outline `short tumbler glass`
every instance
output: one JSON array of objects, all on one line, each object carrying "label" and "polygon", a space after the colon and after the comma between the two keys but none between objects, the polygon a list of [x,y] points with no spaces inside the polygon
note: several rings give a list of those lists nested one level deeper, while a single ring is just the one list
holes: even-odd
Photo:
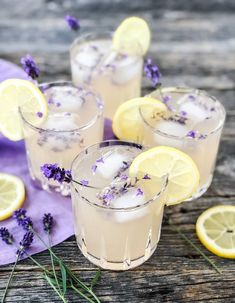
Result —
[{"label": "short tumbler glass", "polygon": [[223,105],[214,97],[207,94],[206,92],[196,89],[180,87],[170,87],[157,90],[149,95],[163,101],[168,108],[168,116],[161,117],[157,116],[147,117],[144,112],[144,108],[140,108],[140,113],[143,123],[143,128],[140,132],[140,142],[147,146],[154,146],[163,145],[178,148],[190,156],[195,162],[198,167],[200,174],[200,186],[198,191],[190,200],[199,197],[206,192],[212,181],[220,140],[226,114]]},{"label": "short tumbler glass", "polygon": [[113,166],[109,161],[108,164],[113,170],[122,155],[126,162],[130,154],[136,156],[144,149],[141,145],[122,141],[111,140],[99,143],[87,148],[76,157],[72,164],[72,175],[74,180],[87,179],[97,186],[86,185],[82,182],[78,183],[72,182],[71,192],[73,207],[75,233],[78,245],[81,251],[86,258],[96,265],[103,268],[113,270],[128,270],[141,264],[151,257],[157,246],[160,236],[164,206],[164,193],[166,181],[162,180],[161,184],[156,187],[156,194],[148,199],[143,198],[142,203],[139,203],[135,194],[133,197],[129,191],[123,196],[126,201],[115,200],[113,205],[108,206],[100,203],[97,198],[97,194],[101,188],[106,188],[110,183],[101,174],[91,175],[90,170],[96,158],[108,153],[118,150],[117,160],[113,160]]},{"label": "short tumbler glass", "polygon": [[73,43],[70,50],[71,69],[73,82],[77,85],[85,83],[92,87],[99,93],[103,100],[105,105],[104,112],[104,116],[107,118],[112,119],[117,108],[124,102],[132,98],[139,97],[141,92],[141,84],[143,60],[142,55],[130,55],[118,53],[112,50],[112,33],[104,33],[97,33],[84,35],[76,39]]},{"label": "short tumbler glass", "polygon": [[48,164],[55,163],[66,169],[70,169],[72,161],[79,151],[90,145],[102,141],[103,133],[103,105],[97,95],[87,87],[76,87],[70,82],[53,82],[40,85],[40,88],[43,92],[48,102],[48,115],[39,128],[30,123],[21,111],[20,112],[23,123],[26,150],[30,174],[34,184],[46,190],[54,189],[64,195],[70,195],[70,186],[65,184],[59,184],[55,181],[46,179],[39,168],[44,164]]}]

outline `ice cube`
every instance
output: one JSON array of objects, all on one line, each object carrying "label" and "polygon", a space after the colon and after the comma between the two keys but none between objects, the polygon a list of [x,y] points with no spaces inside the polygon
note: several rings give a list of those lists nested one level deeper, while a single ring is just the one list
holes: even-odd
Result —
[{"label": "ice cube", "polygon": [[78,132],[75,133],[71,132],[59,132],[62,131],[68,131],[77,129],[78,127],[77,122],[76,124],[77,115],[73,114],[67,116],[63,113],[56,113],[48,116],[47,121],[42,125],[42,129],[46,129],[46,131],[42,131],[39,136],[38,141],[38,145],[53,151],[58,152],[64,151],[66,149],[70,148],[72,143],[80,142],[81,138]]},{"label": "ice cube", "polygon": [[142,73],[142,60],[135,57],[127,56],[123,56],[121,60],[116,60],[114,63],[114,67],[113,82],[117,84],[122,85],[130,81],[134,78],[139,76],[140,77]]},{"label": "ice cube", "polygon": [[[187,126],[176,121],[162,120],[155,125],[155,129],[163,133],[165,133],[164,134],[160,134],[156,132],[155,132],[154,136],[155,142],[159,145],[163,145],[175,147],[182,147],[183,144],[182,139],[188,132],[188,130]],[[169,137],[165,135],[166,134],[168,135],[175,136],[178,138]]]},{"label": "ice cube", "polygon": [[65,131],[74,130],[78,128],[78,126],[76,122],[78,120],[78,116],[77,114],[73,114],[67,115],[67,113],[56,113],[54,114],[50,114],[45,122],[42,126],[43,129],[59,131]]},{"label": "ice cube", "polygon": [[[137,188],[133,188],[121,196],[114,200],[112,200],[111,205],[114,208],[122,208],[124,209],[137,206],[143,204],[147,201],[143,193],[143,195],[139,195],[137,194],[138,190]],[[145,207],[135,210],[126,210],[120,211],[118,210],[113,212],[113,216],[116,221],[120,223],[136,220],[144,216],[148,213],[148,209]]]},{"label": "ice cube", "polygon": [[179,108],[179,111],[183,111],[186,113],[186,117],[187,117],[192,120],[196,123],[204,120],[210,115],[209,111],[207,110],[201,105],[195,102],[189,101],[182,103]]},{"label": "ice cube", "polygon": [[91,46],[92,45],[87,45],[80,49],[78,53],[76,55],[74,59],[75,63],[79,64],[77,65],[82,65],[88,67],[93,67],[97,65],[101,58],[101,54],[98,50],[98,49]]},{"label": "ice cube", "polygon": [[121,167],[123,167],[124,163],[122,162],[126,160],[126,156],[120,153],[113,151],[112,153],[112,151],[103,155],[102,160],[103,158],[103,162],[98,159],[97,160],[99,161],[96,161],[97,166],[96,173],[100,174],[103,178],[108,179],[109,179],[115,176]]}]

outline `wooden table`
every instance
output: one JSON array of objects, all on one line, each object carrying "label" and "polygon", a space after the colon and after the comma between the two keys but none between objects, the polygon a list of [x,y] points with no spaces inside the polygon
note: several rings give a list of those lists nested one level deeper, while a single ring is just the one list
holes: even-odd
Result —
[{"label": "wooden table", "polygon": [[[186,85],[205,89],[224,103],[227,111],[227,117],[213,182],[207,193],[196,201],[165,209],[167,216],[222,269],[223,273],[218,275],[199,254],[182,239],[176,231],[172,231],[166,219],[163,223],[162,234],[158,248],[150,260],[143,265],[127,272],[118,272],[102,271],[102,278],[95,290],[102,302],[148,303],[163,302],[211,302],[215,303],[224,302],[228,303],[235,302],[235,262],[214,256],[204,249],[200,244],[195,233],[195,223],[197,218],[205,209],[218,204],[234,204],[235,198],[235,76],[235,1],[231,0],[177,0],[138,0],[134,1],[116,0],[61,0],[57,1],[43,0],[32,1],[0,0],[0,57],[18,63],[21,56],[30,53],[35,57],[41,68],[41,81],[60,79],[70,79],[69,46],[76,34],[68,29],[63,19],[68,12],[80,18],[82,30],[93,31],[99,27],[106,30],[114,29],[122,19],[130,15],[138,15],[147,19],[151,27],[153,39],[149,55],[159,66],[162,72],[164,85]],[[19,263],[8,297],[7,302],[61,302],[41,277],[40,271],[28,260]],[[74,236],[54,248],[86,283],[93,276],[96,268],[84,258],[78,250]],[[12,266],[0,267],[0,287],[2,292]],[[48,253],[44,252],[37,256],[39,261],[48,264]],[[150,83],[145,79],[143,83],[143,94],[151,90]],[[70,302],[83,302],[80,298],[69,294]]]}]

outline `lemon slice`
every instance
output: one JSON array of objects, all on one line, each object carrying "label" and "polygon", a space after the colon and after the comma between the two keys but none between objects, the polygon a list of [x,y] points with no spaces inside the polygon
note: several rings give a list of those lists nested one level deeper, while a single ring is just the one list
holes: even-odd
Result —
[{"label": "lemon slice", "polygon": [[199,239],[206,248],[213,253],[218,256],[226,258],[235,258],[235,206],[229,205],[220,205],[208,209],[201,214],[198,219],[196,225],[196,232]]},{"label": "lemon slice", "polygon": [[21,179],[13,175],[8,174],[4,173],[0,173],[0,221],[6,219],[11,216],[14,211],[21,207],[25,199],[25,188],[23,183]]},{"label": "lemon slice", "polygon": [[161,179],[165,177],[167,178],[167,184],[165,194],[165,205],[172,205],[177,204],[189,198],[197,191],[199,184],[199,172],[197,167],[193,160],[188,155],[177,149],[165,146],[159,146],[150,149],[138,155],[131,164],[129,171],[130,176],[141,178],[147,173],[152,179],[150,191],[152,195],[156,194],[155,189],[154,182],[159,183]]},{"label": "lemon slice", "polygon": [[23,137],[22,121],[19,112],[19,107],[26,120],[35,126],[39,126],[46,118],[48,109],[47,102],[44,96],[36,85],[29,81],[17,79],[11,79],[5,81],[0,84],[0,130],[3,134],[5,136],[14,141],[21,140]]},{"label": "lemon slice", "polygon": [[142,119],[140,115],[139,109],[144,110],[145,117],[146,116],[156,115],[158,113],[167,111],[167,108],[164,103],[150,97],[144,97],[140,98],[137,98],[127,101],[120,105],[115,113],[113,120],[113,124],[112,125],[113,131],[118,138],[124,140],[130,140],[139,142],[141,135],[143,124]]},{"label": "lemon slice", "polygon": [[127,54],[132,55],[141,55],[141,56],[145,55],[149,48],[151,37],[150,30],[146,21],[141,18],[137,17],[129,17],[124,20],[119,26],[114,33],[112,43],[114,49],[118,52]]}]

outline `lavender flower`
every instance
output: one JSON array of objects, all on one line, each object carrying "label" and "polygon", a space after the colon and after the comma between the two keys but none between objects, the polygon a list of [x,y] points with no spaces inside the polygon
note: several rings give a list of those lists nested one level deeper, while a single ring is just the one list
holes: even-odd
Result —
[{"label": "lavender flower", "polygon": [[25,219],[26,217],[27,219],[26,212],[27,214],[26,210],[21,208],[22,209],[19,209],[15,211],[14,210],[13,217],[13,218],[17,220],[17,221],[20,226]]},{"label": "lavender flower", "polygon": [[147,174],[145,174],[143,178],[145,180],[150,180],[152,178]]},{"label": "lavender flower", "polygon": [[79,20],[76,18],[70,15],[67,15],[65,18],[65,20],[70,28],[75,31],[79,30],[80,28]]},{"label": "lavender flower", "polygon": [[187,112],[182,110],[181,112],[180,110],[180,115],[185,117],[187,114]]},{"label": "lavender flower", "polygon": [[21,222],[22,223],[18,225],[20,225],[24,228],[22,229],[29,230],[33,228],[33,223],[31,219],[29,218],[31,217],[27,217]]},{"label": "lavender flower", "polygon": [[26,232],[26,233],[23,238],[20,242],[20,246],[16,253],[19,258],[20,258],[24,255],[31,245],[33,241],[34,237],[34,236],[33,232],[30,231]]},{"label": "lavender flower", "polygon": [[141,188],[137,188],[136,196],[142,196],[143,194],[143,190],[142,192]]},{"label": "lavender flower", "polygon": [[97,163],[104,163],[104,160],[102,156],[101,158],[97,159],[96,162]]},{"label": "lavender flower", "polygon": [[8,229],[4,227],[3,226],[0,230],[0,237],[6,244],[11,245],[14,241],[13,235],[11,234],[10,233]]},{"label": "lavender flower", "polygon": [[151,80],[154,87],[156,87],[159,83],[161,76],[160,71],[159,73],[159,68],[155,65],[152,64],[152,60],[151,59],[147,59],[145,62],[144,70],[146,77],[150,79]]},{"label": "lavender flower", "polygon": [[84,180],[80,180],[81,185],[86,186],[90,183],[88,182],[90,181],[86,180],[82,179]]},{"label": "lavender flower", "polygon": [[104,197],[102,197],[105,204],[108,204],[106,205],[110,204],[110,203],[115,197],[114,193],[110,191],[110,192],[107,193],[102,196]]},{"label": "lavender flower", "polygon": [[44,117],[43,116],[43,113],[41,112],[37,112],[36,115],[40,118]]},{"label": "lavender flower", "polygon": [[196,99],[194,95],[189,95],[188,97],[191,101],[195,101],[195,99]]},{"label": "lavender flower", "polygon": [[39,73],[40,71],[35,62],[32,56],[28,54],[26,56],[21,58],[20,62],[22,65],[24,70],[28,75],[29,76],[33,79],[35,79],[39,77]]},{"label": "lavender flower", "polygon": [[192,130],[188,132],[186,136],[188,137],[195,138],[196,138],[196,132]]},{"label": "lavender flower", "polygon": [[95,173],[97,169],[98,166],[95,164],[93,165],[92,165],[91,169],[93,173]]},{"label": "lavender flower", "polygon": [[52,215],[49,213],[45,214],[44,213],[43,220],[43,227],[44,231],[48,233],[49,235],[51,232],[53,224],[53,220],[54,220]]},{"label": "lavender flower", "polygon": [[163,102],[166,103],[171,99],[171,96],[167,95],[163,97]]},{"label": "lavender flower", "polygon": [[25,209],[20,209],[16,211],[13,214],[13,218],[16,219],[16,220],[18,224],[19,225],[23,227],[23,229],[27,230],[31,230],[29,229],[33,228],[33,223],[30,217],[29,217],[25,214],[27,213]]},{"label": "lavender flower", "polygon": [[57,164],[43,164],[45,165],[41,166],[41,170],[44,176],[49,179],[53,179],[61,183],[63,182],[70,183],[72,180],[71,170],[65,170],[64,168],[60,168]]}]

